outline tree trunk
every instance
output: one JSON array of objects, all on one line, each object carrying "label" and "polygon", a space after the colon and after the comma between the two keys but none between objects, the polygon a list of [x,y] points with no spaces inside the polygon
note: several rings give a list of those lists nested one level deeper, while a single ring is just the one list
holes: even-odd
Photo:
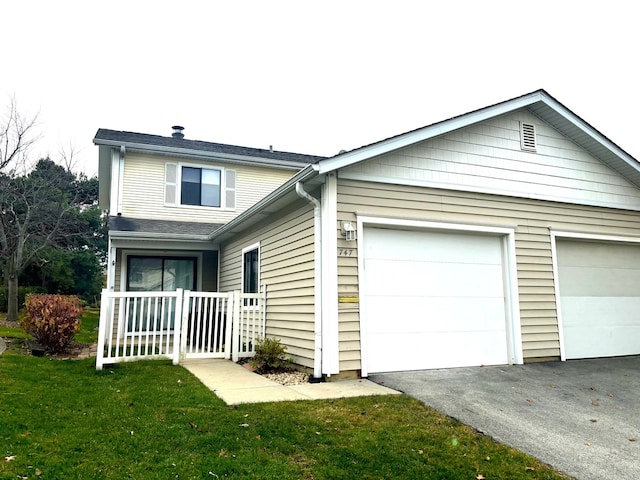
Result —
[{"label": "tree trunk", "polygon": [[12,321],[18,321],[18,312],[19,308],[18,303],[18,275],[10,273],[7,275],[8,279],[8,305],[7,320]]}]

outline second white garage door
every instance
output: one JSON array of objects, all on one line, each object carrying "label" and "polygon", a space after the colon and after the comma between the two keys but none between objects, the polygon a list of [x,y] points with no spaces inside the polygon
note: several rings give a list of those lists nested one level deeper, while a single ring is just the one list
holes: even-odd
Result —
[{"label": "second white garage door", "polygon": [[565,352],[565,357],[569,359],[603,357],[640,354],[640,246],[636,244],[593,242],[565,239],[560,239],[556,242],[560,295],[560,302]]},{"label": "second white garage door", "polygon": [[463,366],[505,364],[509,362],[505,300],[505,274],[502,238],[497,236],[441,231],[414,231],[366,227],[363,238],[364,250],[364,273],[363,292],[366,346],[363,361],[368,373]]}]

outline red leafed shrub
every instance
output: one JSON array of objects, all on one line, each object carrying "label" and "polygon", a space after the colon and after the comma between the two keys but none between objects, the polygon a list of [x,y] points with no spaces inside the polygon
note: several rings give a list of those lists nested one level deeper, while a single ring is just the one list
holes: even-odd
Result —
[{"label": "red leafed shrub", "polygon": [[79,317],[82,312],[79,298],[75,296],[40,294],[27,295],[25,302],[27,316],[21,321],[22,329],[34,336],[41,345],[51,352],[61,352],[66,349],[80,327],[80,321]]}]

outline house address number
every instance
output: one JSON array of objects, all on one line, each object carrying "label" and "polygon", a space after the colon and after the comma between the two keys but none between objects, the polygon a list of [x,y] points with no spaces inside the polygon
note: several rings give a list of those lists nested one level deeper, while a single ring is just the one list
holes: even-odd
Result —
[{"label": "house address number", "polygon": [[339,249],[338,251],[338,255],[342,257],[349,257],[354,255],[354,249]]}]

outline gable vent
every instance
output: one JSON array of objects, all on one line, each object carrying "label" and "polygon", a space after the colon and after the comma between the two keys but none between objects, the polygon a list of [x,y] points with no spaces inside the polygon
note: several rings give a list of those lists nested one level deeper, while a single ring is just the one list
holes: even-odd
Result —
[{"label": "gable vent", "polygon": [[521,122],[520,124],[521,144],[521,149],[529,151],[536,151],[536,140],[535,125],[533,124]]}]

